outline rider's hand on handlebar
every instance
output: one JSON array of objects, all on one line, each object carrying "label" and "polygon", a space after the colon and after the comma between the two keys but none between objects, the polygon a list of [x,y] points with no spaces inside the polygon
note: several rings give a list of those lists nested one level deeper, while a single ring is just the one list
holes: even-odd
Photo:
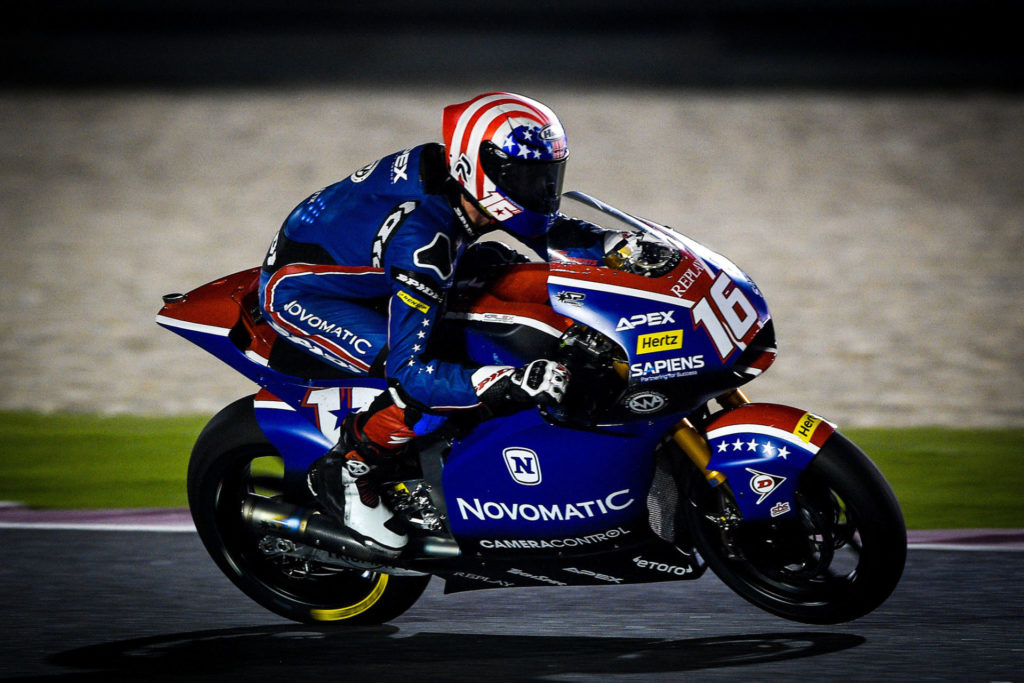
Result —
[{"label": "rider's hand on handlebar", "polygon": [[570,380],[570,373],[562,364],[546,359],[537,359],[517,369],[511,366],[485,366],[476,371],[472,377],[475,390],[482,403],[493,409],[498,409],[516,404],[533,404],[549,406],[560,404],[564,397]]}]

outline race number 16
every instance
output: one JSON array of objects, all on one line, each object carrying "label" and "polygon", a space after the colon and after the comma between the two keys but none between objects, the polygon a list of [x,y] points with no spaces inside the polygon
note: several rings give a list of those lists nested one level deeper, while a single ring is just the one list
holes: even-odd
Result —
[{"label": "race number 16", "polygon": [[725,360],[735,348],[742,346],[740,341],[757,320],[757,313],[741,289],[737,288],[725,272],[721,272],[709,290],[710,300],[704,296],[692,307],[691,312],[695,326],[703,326],[713,342],[721,359]]}]

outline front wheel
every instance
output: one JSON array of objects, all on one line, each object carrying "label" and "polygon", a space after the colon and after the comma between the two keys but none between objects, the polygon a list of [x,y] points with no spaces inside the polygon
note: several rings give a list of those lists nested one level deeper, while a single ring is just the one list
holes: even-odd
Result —
[{"label": "front wheel", "polygon": [[391,576],[380,572],[345,569],[319,563],[295,553],[282,552],[283,544],[246,524],[242,516],[242,502],[248,496],[279,497],[284,491],[280,474],[283,470],[279,454],[262,433],[255,419],[252,397],[235,401],[215,416],[199,436],[190,460],[188,474],[188,494],[190,510],[201,540],[218,566],[239,589],[262,606],[286,618],[303,623],[324,623],[377,624],[391,620],[410,608],[424,591],[431,576]]},{"label": "front wheel", "polygon": [[699,550],[716,575],[743,598],[766,611],[794,621],[815,624],[833,624],[856,619],[874,610],[889,597],[901,577],[906,557],[906,530],[899,504],[883,476],[862,451],[839,433],[833,434],[802,475],[795,494],[796,513],[783,522],[754,522],[729,519],[727,493],[710,486],[694,468],[684,483],[687,504],[683,506],[685,521]]}]

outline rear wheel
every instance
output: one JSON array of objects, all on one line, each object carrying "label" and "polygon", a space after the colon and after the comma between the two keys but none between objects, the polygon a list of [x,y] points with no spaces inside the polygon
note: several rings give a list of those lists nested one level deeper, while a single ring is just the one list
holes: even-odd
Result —
[{"label": "rear wheel", "polygon": [[400,615],[415,603],[429,582],[430,576],[392,576],[377,572],[335,568],[305,557],[286,541],[270,537],[244,523],[241,512],[245,496],[256,495],[273,498],[283,494],[281,457],[257,426],[250,397],[235,402],[215,416],[201,434],[193,450],[188,473],[188,494],[191,513],[201,539],[215,562],[237,587],[258,603],[283,617],[304,623],[339,622],[357,624],[374,624],[386,622]]},{"label": "rear wheel", "polygon": [[688,502],[684,507],[687,523],[697,547],[717,576],[746,600],[778,616],[805,623],[830,624],[852,620],[871,612],[889,597],[901,577],[906,557],[906,529],[900,508],[887,482],[866,455],[838,432],[829,439],[801,477],[795,496],[796,510],[783,521],[753,522],[729,519],[727,493],[709,486],[695,468],[685,484]]}]

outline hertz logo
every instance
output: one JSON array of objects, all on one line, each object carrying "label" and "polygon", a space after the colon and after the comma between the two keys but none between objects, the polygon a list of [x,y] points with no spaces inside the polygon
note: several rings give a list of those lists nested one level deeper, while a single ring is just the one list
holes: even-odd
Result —
[{"label": "hertz logo", "polygon": [[636,354],[641,354],[652,353],[682,348],[683,334],[683,330],[673,330],[640,335],[637,340]]},{"label": "hertz logo", "polygon": [[806,443],[810,443],[815,431],[823,421],[819,418],[808,413],[804,413],[801,417],[793,433]]}]

